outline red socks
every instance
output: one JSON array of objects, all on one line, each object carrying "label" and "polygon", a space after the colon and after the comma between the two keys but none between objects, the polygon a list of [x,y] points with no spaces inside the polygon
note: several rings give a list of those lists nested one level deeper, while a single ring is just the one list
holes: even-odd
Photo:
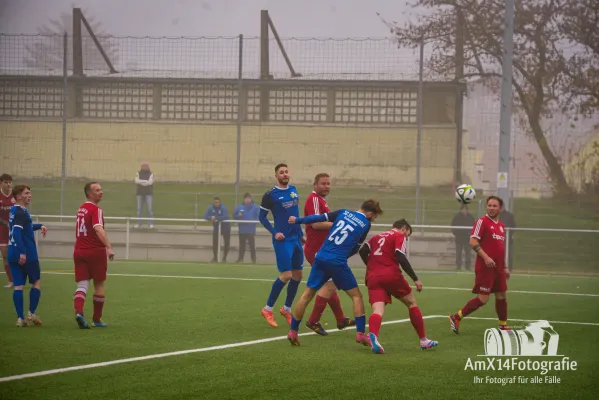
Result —
[{"label": "red socks", "polygon": [[83,312],[86,299],[86,293],[81,291],[76,291],[74,295],[74,305],[75,313],[83,315],[85,313]]},{"label": "red socks", "polygon": [[421,311],[418,306],[409,308],[409,314],[411,323],[416,331],[420,339],[426,338],[424,323]]},{"label": "red socks", "polygon": [[467,302],[465,306],[456,314],[453,316],[455,317],[459,320],[465,317],[476,310],[484,305],[484,303],[477,297],[475,297]]},{"label": "red socks", "polygon": [[93,297],[93,304],[94,310],[93,317],[93,321],[100,321],[102,316],[102,312],[105,300],[105,296],[95,295]]},{"label": "red socks", "polygon": [[326,307],[328,301],[329,300],[325,298],[318,295],[317,294],[313,310],[308,320],[308,323],[313,324],[314,324],[319,322]]},{"label": "red socks", "polygon": [[374,313],[370,315],[369,320],[369,331],[378,337],[379,335],[381,325],[382,321],[382,316],[378,314]]},{"label": "red socks", "polygon": [[340,323],[344,322],[345,318],[337,291],[334,291],[330,298],[328,300],[328,304],[333,312],[337,322]]},{"label": "red socks", "polygon": [[496,299],[495,305],[496,311],[499,321],[499,325],[504,325],[504,327],[507,323],[508,312],[507,311],[507,300],[505,299],[501,299],[503,300]]}]

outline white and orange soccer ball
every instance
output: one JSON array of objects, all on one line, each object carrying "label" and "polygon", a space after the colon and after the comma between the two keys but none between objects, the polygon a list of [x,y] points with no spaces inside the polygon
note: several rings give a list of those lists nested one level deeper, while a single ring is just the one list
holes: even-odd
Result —
[{"label": "white and orange soccer ball", "polygon": [[456,188],[455,194],[456,200],[462,204],[468,204],[472,202],[476,197],[476,193],[473,187],[469,184],[462,184]]}]

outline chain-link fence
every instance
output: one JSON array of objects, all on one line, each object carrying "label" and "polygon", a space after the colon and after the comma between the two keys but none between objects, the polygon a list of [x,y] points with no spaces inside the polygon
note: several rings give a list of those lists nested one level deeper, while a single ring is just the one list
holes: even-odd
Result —
[{"label": "chain-link fence", "polygon": [[[466,182],[474,184],[480,197],[468,207],[474,216],[484,215],[483,197],[497,190],[499,106],[498,91],[486,84],[445,81],[425,68],[420,77],[418,49],[401,49],[393,39],[287,39],[263,41],[258,38],[231,37],[207,38],[98,38],[99,48],[91,37],[82,36],[80,44],[61,36],[0,35],[0,133],[2,138],[0,171],[12,173],[16,182],[29,182],[34,188],[33,214],[44,215],[74,214],[83,199],[82,184],[91,179],[101,181],[106,193],[102,204],[107,216],[135,218],[138,210],[137,187],[134,180],[142,162],[147,162],[154,175],[152,210],[157,228],[192,223],[158,220],[162,218],[201,219],[214,197],[219,197],[231,213],[248,191],[259,204],[262,195],[274,182],[274,165],[286,161],[303,201],[310,192],[315,174],[328,171],[334,186],[328,200],[331,208],[356,208],[367,196],[379,199],[387,213],[378,222],[388,223],[402,216],[421,225],[449,225],[460,207],[453,197],[454,185]],[[530,168],[539,150],[515,117],[511,174],[512,208],[518,227],[534,228],[595,229],[599,226],[597,203],[580,196],[568,201],[552,199],[549,181]],[[514,255],[532,266],[529,254],[554,254],[556,241],[577,246],[578,252],[594,253],[596,234],[521,232],[514,243]],[[598,257],[581,258],[582,270],[599,271]],[[428,233],[453,239],[448,227],[440,232],[418,228],[421,235]],[[579,125],[575,137],[582,147],[589,128]],[[465,91],[464,116],[459,104]],[[456,122],[463,118],[465,130]],[[431,49],[424,47],[425,59]]]}]

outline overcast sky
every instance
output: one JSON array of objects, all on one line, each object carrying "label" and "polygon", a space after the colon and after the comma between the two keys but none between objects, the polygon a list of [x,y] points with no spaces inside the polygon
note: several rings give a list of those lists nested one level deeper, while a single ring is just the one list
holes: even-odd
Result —
[{"label": "overcast sky", "polygon": [[415,17],[415,12],[407,7],[404,0],[194,0],[0,0],[0,33],[36,33],[38,28],[75,6],[87,10],[87,14],[101,22],[107,34],[118,36],[234,36],[240,33],[249,36],[259,36],[260,9],[268,9],[281,37],[379,37],[390,36],[389,32],[376,14],[378,12],[389,20],[403,21],[411,15]]}]

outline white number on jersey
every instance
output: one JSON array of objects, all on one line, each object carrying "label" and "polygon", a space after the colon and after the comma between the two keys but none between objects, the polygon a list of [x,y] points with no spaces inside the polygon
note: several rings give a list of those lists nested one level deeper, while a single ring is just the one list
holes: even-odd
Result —
[{"label": "white number on jersey", "polygon": [[345,221],[341,220],[336,224],[336,228],[328,238],[329,241],[334,241],[335,244],[340,245],[346,240],[348,236],[350,231],[354,231],[354,228],[350,225],[345,223]]},{"label": "white number on jersey", "polygon": [[379,248],[372,254],[377,255],[382,255],[382,248],[385,242],[386,238],[384,237],[383,237],[378,240]]},{"label": "white number on jersey", "polygon": [[79,217],[81,218],[77,218],[77,229],[76,227],[77,232],[77,236],[87,236],[87,229],[85,225],[84,218],[85,217]]}]

